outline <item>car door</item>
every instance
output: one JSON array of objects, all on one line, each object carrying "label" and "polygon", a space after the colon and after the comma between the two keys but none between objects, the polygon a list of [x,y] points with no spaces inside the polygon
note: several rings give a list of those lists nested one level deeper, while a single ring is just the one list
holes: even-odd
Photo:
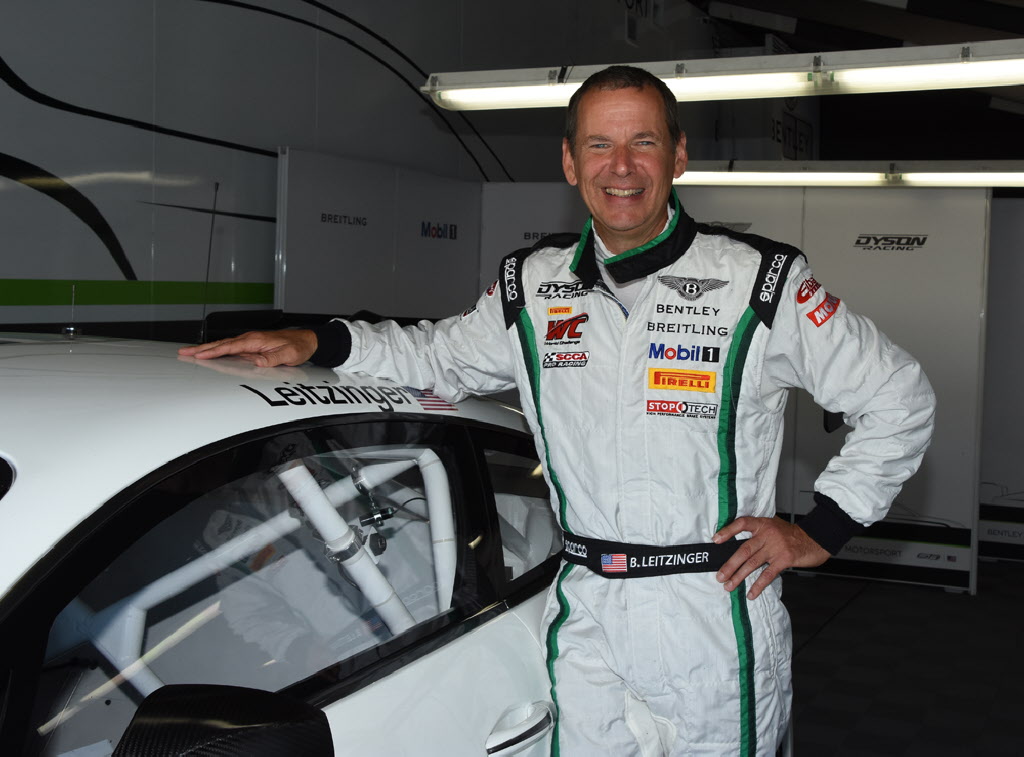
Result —
[{"label": "car door", "polygon": [[[5,706],[0,732],[6,754],[109,755],[144,697],[168,683],[224,684],[286,693],[321,707],[327,714],[337,754],[542,754],[554,719],[538,626],[544,598],[561,547],[532,443],[526,434],[472,422],[392,415],[309,420],[226,440],[179,459],[128,488],[72,534],[34,571],[27,588],[5,599],[0,619],[0,678]],[[27,638],[45,640],[45,645],[13,641]]]}]

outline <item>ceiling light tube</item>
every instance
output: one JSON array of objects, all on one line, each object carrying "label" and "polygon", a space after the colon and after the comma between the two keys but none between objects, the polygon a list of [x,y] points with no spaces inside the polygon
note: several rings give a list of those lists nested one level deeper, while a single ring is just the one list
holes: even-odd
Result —
[{"label": "ceiling light tube", "polygon": [[[724,100],[978,87],[997,87],[1024,84],[1024,38],[963,44],[851,51],[635,63],[662,79],[680,101]],[[563,107],[587,77],[605,66],[587,66],[431,74],[422,90],[440,106],[451,109],[483,109]]]},{"label": "ceiling light tube", "polygon": [[975,173],[955,172],[916,172],[902,174],[901,183],[905,186],[928,187],[1024,187],[1024,172],[979,172]]},{"label": "ceiling light tube", "polygon": [[785,172],[751,171],[688,171],[673,182],[680,186],[694,185],[735,186],[884,186],[888,184],[886,173],[860,172],[809,172],[797,171]]},{"label": "ceiling light tube", "polygon": [[854,68],[832,71],[829,77],[832,88],[843,93],[873,93],[980,87],[1012,86],[1024,83],[1024,59],[981,61],[966,60],[961,62],[897,66]]},{"label": "ceiling light tube", "polygon": [[1024,187],[1024,161],[913,161],[891,162],[869,161],[691,161],[688,170],[673,183],[680,186],[720,186],[869,187]]}]

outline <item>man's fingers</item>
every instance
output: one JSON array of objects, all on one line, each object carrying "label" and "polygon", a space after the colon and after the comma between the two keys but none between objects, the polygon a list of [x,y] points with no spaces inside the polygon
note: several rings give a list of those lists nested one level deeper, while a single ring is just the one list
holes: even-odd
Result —
[{"label": "man's fingers", "polygon": [[239,337],[224,339],[197,345],[183,347],[178,350],[180,355],[206,359],[231,354],[240,354],[246,352],[252,352],[256,350],[246,349],[248,341],[245,334]]},{"label": "man's fingers", "polygon": [[754,599],[784,570],[791,567],[811,567],[822,564],[830,555],[798,526],[776,518],[760,518],[747,516],[738,519],[717,533],[714,538],[717,544],[743,531],[748,531],[753,535],[741,544],[734,555],[723,565],[716,577],[728,591],[734,590],[744,579],[762,566],[766,566],[748,592],[748,598]]},{"label": "man's fingers", "polygon": [[766,563],[764,569],[750,588],[747,594],[748,599],[756,599],[764,589],[770,585],[772,581],[780,575],[781,569],[770,563]]},{"label": "man's fingers", "polygon": [[260,367],[271,367],[279,365],[298,365],[309,359],[316,350],[317,344],[315,333],[309,330],[296,329],[267,332],[248,332],[240,336],[179,349],[179,355],[205,360],[230,355],[238,356],[251,362]]},{"label": "man's fingers", "polygon": [[731,591],[744,579],[760,565],[758,554],[761,550],[753,537],[742,542],[734,554],[729,558],[716,575],[718,581],[725,584],[726,590]]}]

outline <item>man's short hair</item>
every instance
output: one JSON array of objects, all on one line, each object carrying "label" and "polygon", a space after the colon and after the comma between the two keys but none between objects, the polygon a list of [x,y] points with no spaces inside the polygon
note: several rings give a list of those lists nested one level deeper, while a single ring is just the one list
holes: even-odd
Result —
[{"label": "man's short hair", "polygon": [[678,104],[674,96],[662,80],[645,70],[637,67],[622,65],[613,65],[590,76],[572,96],[568,106],[566,121],[565,136],[571,153],[575,155],[579,105],[584,95],[593,90],[616,90],[630,87],[638,89],[652,86],[663,98],[667,130],[673,146],[678,142],[682,133],[679,123],[678,112]]}]

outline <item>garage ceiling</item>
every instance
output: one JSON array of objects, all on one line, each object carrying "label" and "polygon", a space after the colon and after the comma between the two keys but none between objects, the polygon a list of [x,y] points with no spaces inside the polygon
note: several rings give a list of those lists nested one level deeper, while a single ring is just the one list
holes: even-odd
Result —
[{"label": "garage ceiling", "polygon": [[[907,45],[933,45],[1024,37],[1024,0],[789,0],[690,0],[713,20],[718,48],[761,46],[769,32],[798,52],[866,49]],[[1024,123],[1024,87],[981,89],[821,98],[820,158],[826,160],[1024,159],[1020,136]]]}]

